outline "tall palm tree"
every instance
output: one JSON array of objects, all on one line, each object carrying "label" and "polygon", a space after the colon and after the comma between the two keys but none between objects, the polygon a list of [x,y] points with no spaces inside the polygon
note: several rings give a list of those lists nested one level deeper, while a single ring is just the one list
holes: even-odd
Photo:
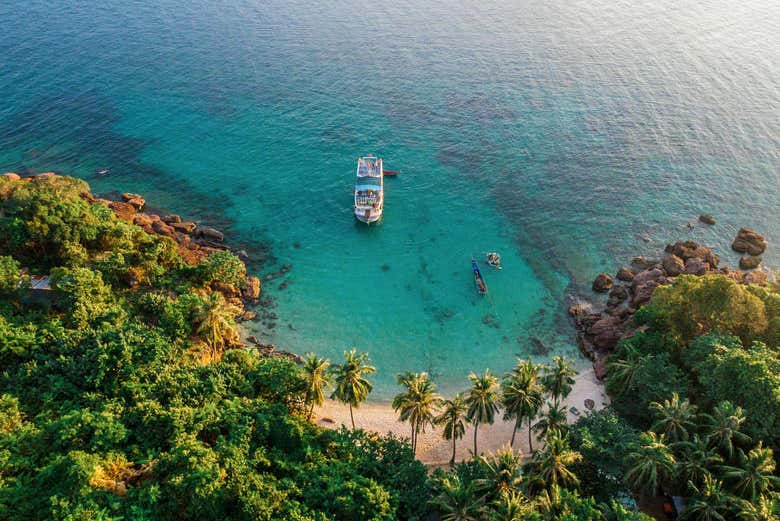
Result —
[{"label": "tall palm tree", "polygon": [[754,502],[760,496],[774,487],[780,486],[780,477],[774,476],[775,464],[772,449],[763,447],[763,442],[759,442],[757,446],[749,451],[747,455],[740,449],[738,453],[739,466],[722,466],[724,480],[731,485],[731,488],[737,495]]},{"label": "tall palm tree", "polygon": [[654,432],[642,433],[640,440],[640,444],[636,446],[628,456],[628,460],[632,465],[625,475],[626,480],[635,490],[655,495],[660,485],[668,481],[672,476],[676,460],[670,449],[666,444],[664,435],[659,435]]},{"label": "tall palm tree", "polygon": [[452,400],[446,400],[442,402],[441,409],[441,413],[436,417],[434,421],[436,425],[443,426],[443,437],[447,440],[452,440],[452,457],[449,464],[453,465],[455,461],[456,447],[456,440],[461,439],[465,433],[465,421],[468,408],[462,393],[458,393]]},{"label": "tall palm tree", "polygon": [[239,338],[235,328],[235,319],[238,309],[226,302],[222,294],[218,292],[213,292],[204,297],[196,310],[194,321],[198,324],[195,334],[203,336],[212,350],[216,351],[225,346],[233,343]]},{"label": "tall palm tree", "polygon": [[416,453],[418,434],[425,431],[426,425],[433,425],[436,409],[442,400],[435,389],[435,385],[430,379],[427,373],[407,373],[398,375],[398,384],[406,386],[406,391],[396,395],[392,403],[393,409],[399,413],[399,419],[410,423],[412,431],[412,443],[413,453]]},{"label": "tall palm tree", "polygon": [[548,407],[545,413],[542,414],[539,421],[533,426],[533,430],[537,432],[537,438],[540,440],[544,439],[550,435],[562,436],[567,429],[568,424],[565,406],[561,405],[553,404],[548,403]]},{"label": "tall palm tree", "polygon": [[694,434],[691,440],[672,444],[672,448],[679,454],[676,471],[679,478],[684,483],[692,482],[695,483],[701,483],[707,475],[711,475],[711,471],[716,465],[721,464],[723,460],[711,446],[706,438],[701,438],[698,434]]},{"label": "tall palm tree", "polygon": [[647,360],[647,356],[641,356],[635,348],[632,347],[627,350],[626,356],[622,359],[616,359],[612,358],[607,364],[607,373],[608,383],[610,390],[618,394],[622,394],[628,391],[632,387],[636,373],[643,366]]},{"label": "tall palm tree", "polygon": [[730,497],[722,489],[722,484],[712,476],[710,475],[705,477],[700,487],[698,487],[690,481],[689,486],[694,492],[687,502],[685,510],[681,516],[681,520],[710,521],[726,521],[730,506]]},{"label": "tall palm tree", "polygon": [[649,407],[654,410],[656,415],[656,422],[652,425],[651,429],[656,432],[663,434],[670,443],[684,441],[689,438],[689,430],[695,428],[696,406],[691,404],[687,399],[681,401],[677,393],[673,393],[671,400],[664,400],[663,403],[652,402]]},{"label": "tall palm tree", "polygon": [[479,518],[479,509],[484,499],[477,496],[471,483],[467,485],[462,482],[457,474],[453,473],[445,477],[439,484],[440,493],[430,502],[437,509],[440,521],[477,521]]},{"label": "tall palm tree", "polygon": [[482,376],[472,373],[468,377],[472,384],[468,392],[466,399],[466,403],[468,407],[467,414],[468,421],[474,425],[474,455],[478,455],[477,446],[478,429],[479,425],[485,423],[492,424],[495,419],[495,415],[498,411],[501,398],[499,381],[497,377],[491,374],[489,370],[486,370]]},{"label": "tall palm tree", "polygon": [[505,374],[502,383],[502,398],[504,410],[504,420],[515,420],[510,446],[514,445],[516,433],[523,419],[527,419],[529,428],[529,450],[532,450],[531,441],[531,422],[536,416],[543,403],[543,389],[539,381],[538,376],[540,366],[533,363],[530,359],[526,361],[518,360],[517,365],[511,372]]},{"label": "tall palm tree", "polygon": [[573,377],[577,375],[577,371],[573,367],[573,361],[566,359],[565,357],[555,356],[552,361],[552,365],[545,367],[545,373],[542,382],[545,388],[552,398],[556,405],[563,399],[567,397],[571,391],[575,382]]},{"label": "tall palm tree", "polygon": [[567,439],[552,433],[547,439],[545,449],[535,454],[532,466],[535,471],[535,478],[544,488],[548,489],[553,486],[573,487],[579,485],[579,480],[570,467],[582,460],[582,455],[571,449]]},{"label": "tall palm tree", "polygon": [[488,457],[478,456],[477,461],[482,470],[482,477],[474,482],[478,490],[484,491],[488,497],[495,497],[519,492],[522,479],[522,453],[513,451],[511,447],[504,447]]},{"label": "tall palm tree", "polygon": [[728,401],[723,401],[713,408],[713,415],[705,414],[702,415],[704,419],[708,438],[713,446],[721,450],[731,459],[734,453],[734,443],[745,444],[751,441],[749,436],[740,431],[742,424],[747,420],[742,408]]},{"label": "tall palm tree", "polygon": [[315,406],[321,406],[324,401],[324,395],[326,388],[332,386],[333,376],[329,371],[330,361],[325,358],[321,358],[312,353],[307,353],[302,368],[306,384],[306,390],[305,397],[306,403],[309,407],[308,419],[311,420]]},{"label": "tall palm tree", "polygon": [[331,397],[349,405],[350,417],[353,431],[355,427],[353,409],[358,407],[366,399],[374,387],[364,376],[375,373],[376,368],[368,364],[369,360],[367,353],[357,353],[355,349],[344,352],[344,363],[333,366],[333,372],[335,383],[335,387]]}]

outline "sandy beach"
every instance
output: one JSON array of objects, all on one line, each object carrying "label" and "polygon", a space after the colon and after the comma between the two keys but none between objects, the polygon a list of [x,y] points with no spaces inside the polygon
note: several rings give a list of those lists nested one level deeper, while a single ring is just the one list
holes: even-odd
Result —
[{"label": "sandy beach", "polygon": [[[398,422],[396,413],[389,402],[367,402],[354,411],[356,427],[383,434],[391,433],[404,437],[410,437],[410,424]],[[573,407],[579,411],[580,415],[586,412],[584,401],[591,398],[595,403],[595,409],[601,409],[610,402],[604,390],[603,384],[596,379],[592,368],[576,375],[574,388],[565,402],[567,410]],[[450,460],[453,442],[442,439],[441,428],[428,428],[424,434],[420,434],[417,452],[418,459],[427,465],[434,466],[446,465]],[[483,425],[479,427],[478,442],[478,451],[483,452],[493,451],[509,444],[512,434],[513,422],[505,422],[499,418],[493,425]],[[342,425],[350,426],[349,410],[347,406],[332,400],[327,400],[323,406],[315,411],[317,424],[329,428],[338,428]],[[457,441],[456,460],[468,458],[473,447],[473,426],[467,425],[464,438]],[[529,454],[527,426],[523,426],[516,435],[514,449]],[[576,421],[578,415],[568,410],[569,423]],[[534,439],[534,448],[541,443]]]}]

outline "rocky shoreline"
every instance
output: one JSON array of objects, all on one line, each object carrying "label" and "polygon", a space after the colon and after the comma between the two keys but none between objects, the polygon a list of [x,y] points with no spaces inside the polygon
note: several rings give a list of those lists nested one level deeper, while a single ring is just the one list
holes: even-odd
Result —
[{"label": "rocky shoreline", "polygon": [[[650,301],[656,288],[673,282],[677,276],[684,275],[701,276],[720,273],[742,284],[766,285],[768,276],[766,271],[757,269],[761,262],[760,255],[765,251],[768,245],[764,236],[750,229],[742,228],[732,243],[732,250],[746,255],[739,260],[739,270],[734,270],[726,266],[719,268],[720,260],[709,248],[693,241],[680,241],[667,245],[661,259],[648,259],[644,257],[635,257],[628,266],[621,268],[614,276],[604,273],[598,274],[592,285],[593,292],[607,294],[608,299],[603,308],[596,308],[592,303],[571,305],[568,311],[573,318],[577,332],[577,342],[582,354],[592,361],[596,377],[602,381],[606,374],[606,362],[620,340],[632,336],[638,330],[631,321],[635,312]],[[714,219],[706,215],[706,222],[714,224]]]},{"label": "rocky shoreline", "polygon": [[[218,252],[228,251],[236,255],[246,266],[249,256],[245,250],[235,250],[225,243],[225,234],[213,227],[182,219],[180,215],[149,211],[143,196],[135,193],[117,193],[102,197],[98,197],[89,192],[84,192],[80,197],[92,204],[104,204],[119,218],[140,227],[147,233],[167,237],[176,243],[178,253],[187,264],[196,265],[208,256]],[[227,302],[239,310],[235,320],[239,322],[262,320],[266,327],[273,328],[278,317],[271,309],[275,306],[270,297],[262,297],[262,283],[260,277],[247,275],[243,289],[231,285],[213,284],[210,290],[221,292]],[[302,363],[302,358],[293,353],[276,349],[274,345],[260,343],[254,336],[249,336],[246,340],[265,356],[282,356]],[[60,176],[55,171],[22,176],[16,173],[9,172],[0,175],[13,180],[29,180]],[[284,264],[279,270],[265,275],[262,281],[269,282],[289,272],[293,267],[289,264]],[[131,288],[138,284],[138,281],[126,281]],[[247,347],[246,343],[236,347]],[[260,308],[261,314],[254,310]]]}]

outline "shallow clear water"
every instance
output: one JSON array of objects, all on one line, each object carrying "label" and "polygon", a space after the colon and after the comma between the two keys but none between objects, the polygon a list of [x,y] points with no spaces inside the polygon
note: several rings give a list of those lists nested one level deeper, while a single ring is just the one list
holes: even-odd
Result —
[{"label": "shallow clear water", "polygon": [[[764,231],[772,245],[764,260],[777,266],[780,147],[780,3],[749,0],[738,5],[722,0],[703,3],[608,1],[403,1],[385,5],[355,0],[321,2],[285,1],[106,1],[92,7],[64,1],[6,0],[0,8],[0,171],[52,170],[87,178],[96,191],[141,191],[152,205],[221,225],[259,261],[268,244],[273,257],[260,268],[265,274],[291,262],[293,271],[263,288],[277,302],[275,327],[253,324],[256,335],[297,352],[315,351],[336,358],[350,346],[369,351],[378,369],[378,397],[394,393],[394,374],[404,370],[430,370],[447,391],[461,387],[469,370],[509,368],[516,353],[545,357],[558,352],[574,353],[573,333],[563,312],[567,295],[586,286],[599,270],[614,270],[633,254],[659,252],[667,241],[690,237],[716,246],[726,261],[735,262],[727,244],[741,225]],[[355,223],[350,210],[355,157],[372,152],[384,157],[386,167],[403,171],[397,179],[386,179],[385,222],[369,229]],[[484,269],[490,296],[476,296],[468,260],[491,250],[502,252],[505,268],[500,272]],[[719,218],[715,228],[684,226],[703,211]],[[93,174],[104,165],[112,170],[107,177]]]}]

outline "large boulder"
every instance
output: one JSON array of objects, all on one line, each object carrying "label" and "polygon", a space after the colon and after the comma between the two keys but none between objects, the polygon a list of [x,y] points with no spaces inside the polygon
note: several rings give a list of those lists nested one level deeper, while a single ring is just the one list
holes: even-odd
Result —
[{"label": "large boulder", "polygon": [[17,174],[12,172],[7,172],[9,173],[5,173],[1,176],[7,179],[16,181],[21,179],[21,176]]},{"label": "large boulder", "polygon": [[242,293],[245,298],[254,300],[259,298],[261,291],[261,283],[259,278],[254,276],[247,276],[246,280],[247,284],[244,288]]},{"label": "large boulder", "polygon": [[616,279],[626,282],[631,282],[634,277],[634,273],[629,269],[624,267],[619,270],[616,275]]},{"label": "large boulder", "polygon": [[224,240],[224,234],[216,229],[208,227],[196,227],[196,236],[209,240],[221,242]]},{"label": "large boulder", "polygon": [[658,268],[654,268],[652,269],[646,270],[636,274],[632,282],[631,287],[634,292],[639,287],[651,281],[659,284],[665,282],[665,272]]},{"label": "large boulder", "polygon": [[114,201],[109,201],[107,204],[108,206],[116,215],[118,217],[129,222],[133,222],[134,217],[136,213],[136,208],[132,205],[128,203],[124,202]]},{"label": "large boulder", "polygon": [[196,224],[191,222],[170,222],[169,225],[178,232],[186,234],[192,233],[196,228]]},{"label": "large boulder", "polygon": [[761,261],[761,257],[755,257],[751,256],[749,257],[744,257],[740,258],[739,267],[744,270],[751,270],[756,268],[760,265]]},{"label": "large boulder", "polygon": [[595,279],[592,284],[592,290],[598,292],[603,293],[608,291],[612,288],[613,284],[613,280],[608,274],[604,273],[600,273]]},{"label": "large boulder", "polygon": [[145,213],[138,213],[133,216],[133,224],[134,224],[143,228],[150,227],[154,221],[152,217]]},{"label": "large boulder", "polygon": [[695,275],[699,276],[706,274],[710,267],[708,263],[704,262],[701,258],[697,257],[689,257],[685,262],[685,267],[684,274]]},{"label": "large boulder", "polygon": [[697,257],[701,259],[712,267],[717,267],[719,260],[717,256],[708,248],[699,244],[694,241],[679,241],[675,243],[667,245],[665,251],[678,257],[684,261],[686,261],[690,258]]},{"label": "large boulder", "polygon": [[714,225],[716,224],[716,220],[715,219],[712,215],[707,214],[703,214],[699,216],[699,221],[706,224],[710,225]]},{"label": "large boulder", "polygon": [[609,295],[608,306],[616,306],[624,301],[629,297],[628,292],[625,286],[620,285],[616,285],[609,291]]},{"label": "large boulder", "polygon": [[675,277],[681,274],[685,269],[685,262],[681,258],[674,254],[670,253],[665,256],[662,262],[662,266],[664,270],[668,276]]},{"label": "large boulder", "polygon": [[613,350],[624,333],[624,320],[619,316],[604,316],[596,322],[589,328],[588,333],[592,338],[593,345],[598,349],[607,350]]},{"label": "large boulder", "polygon": [[151,227],[157,234],[175,239],[176,235],[174,228],[160,220],[153,222]]},{"label": "large boulder", "polygon": [[733,250],[742,253],[747,253],[753,256],[757,256],[763,254],[766,249],[768,244],[764,236],[752,230],[745,228],[741,228],[731,246]]},{"label": "large boulder", "polygon": [[137,210],[141,210],[145,205],[145,201],[142,196],[138,194],[128,193],[121,194],[122,201],[134,206]]},{"label": "large boulder", "polygon": [[168,224],[179,223],[183,222],[180,216],[175,214],[170,214],[162,217],[162,220]]}]

